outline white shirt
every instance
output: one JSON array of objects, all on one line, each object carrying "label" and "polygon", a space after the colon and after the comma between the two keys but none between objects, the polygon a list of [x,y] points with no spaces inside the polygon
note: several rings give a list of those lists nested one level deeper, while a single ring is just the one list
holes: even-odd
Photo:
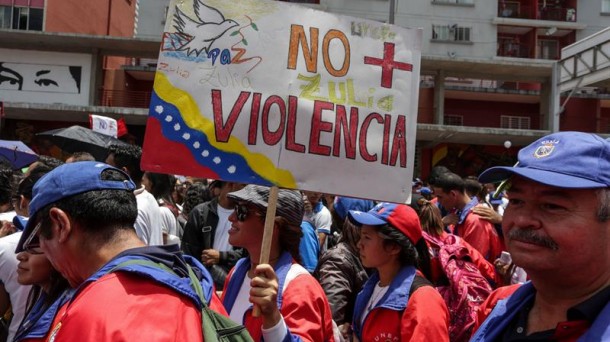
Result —
[{"label": "white shirt", "polygon": [[215,232],[214,238],[213,249],[220,251],[230,251],[232,248],[228,241],[228,232],[231,226],[229,219],[228,221],[229,216],[233,213],[233,209],[226,209],[218,204],[217,207],[218,218],[218,223]]},{"label": "white shirt", "polygon": [[0,238],[0,280],[4,286],[5,290],[9,295],[14,316],[12,319],[9,329],[8,337],[7,341],[12,341],[15,334],[23,318],[28,295],[32,286],[19,284],[17,280],[17,269],[18,261],[14,252],[22,233],[18,232],[7,236]]},{"label": "white shirt", "polygon": [[161,223],[161,212],[158,203],[152,194],[145,190],[144,186],[133,191],[137,199],[138,215],[134,227],[139,238],[148,245],[163,245],[163,239]]},{"label": "white shirt", "polygon": [[371,296],[360,318],[361,322],[361,324],[364,324],[364,320],[365,318],[368,314],[377,304],[383,297],[387,292],[389,288],[389,285],[381,287],[379,282],[378,282],[375,287]]}]

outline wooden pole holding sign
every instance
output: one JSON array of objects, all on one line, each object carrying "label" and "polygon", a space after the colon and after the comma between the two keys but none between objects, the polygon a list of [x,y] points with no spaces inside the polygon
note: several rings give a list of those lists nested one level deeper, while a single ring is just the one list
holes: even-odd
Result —
[{"label": "wooden pole holding sign", "polygon": [[[261,248],[261,252],[259,258],[259,264],[267,264],[269,260],[271,246],[275,221],[275,216],[276,212],[278,195],[279,189],[277,186],[272,186],[270,190],[267,209],[263,236]],[[253,308],[253,317],[260,317],[260,309],[256,304]]]}]

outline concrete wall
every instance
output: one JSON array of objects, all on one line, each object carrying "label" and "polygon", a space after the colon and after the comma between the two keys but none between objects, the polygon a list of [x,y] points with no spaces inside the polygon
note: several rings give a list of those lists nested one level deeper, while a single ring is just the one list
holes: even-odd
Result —
[{"label": "concrete wall", "polygon": [[[492,24],[492,20],[495,16],[497,11],[497,1],[474,1],[474,5],[463,5],[435,3],[431,0],[396,0],[395,25],[407,27],[418,27],[423,28],[423,54],[445,57],[449,55],[457,57],[492,58],[496,53],[496,26]],[[387,22],[389,17],[389,0],[321,0],[321,5],[326,8],[328,12],[350,15],[380,21]],[[432,42],[432,25],[454,25],[471,28],[471,43],[447,42]]]},{"label": "concrete wall", "polygon": [[577,20],[579,23],[583,23],[587,25],[585,29],[577,31],[576,41],[586,37],[610,26],[610,13],[606,13],[606,15],[602,15],[601,10],[601,1],[589,1],[582,0],[578,1],[577,14]]},{"label": "concrete wall", "polygon": [[134,17],[136,0],[46,0],[45,26],[44,30],[48,32],[58,32],[77,33],[97,35],[107,35],[129,37],[133,37],[134,25]]}]

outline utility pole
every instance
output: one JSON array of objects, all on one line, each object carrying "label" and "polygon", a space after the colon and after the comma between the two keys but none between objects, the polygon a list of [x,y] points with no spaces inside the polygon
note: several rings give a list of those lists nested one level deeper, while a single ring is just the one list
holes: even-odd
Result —
[{"label": "utility pole", "polygon": [[389,22],[390,24],[394,24],[395,20],[395,0],[390,0],[389,5]]}]

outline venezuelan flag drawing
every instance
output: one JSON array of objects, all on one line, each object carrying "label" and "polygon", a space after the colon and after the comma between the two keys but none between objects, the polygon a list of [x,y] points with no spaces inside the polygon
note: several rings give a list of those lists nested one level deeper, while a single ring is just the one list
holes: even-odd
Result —
[{"label": "venezuelan flag drawing", "polygon": [[197,105],[190,94],[173,86],[162,72],[157,72],[151,102],[144,144],[144,152],[142,160],[143,169],[161,173],[168,173],[267,185],[275,185],[292,188],[297,186],[290,172],[276,168],[273,162],[267,156],[257,153],[250,153],[244,144],[232,136],[228,143],[219,143],[214,138],[214,123],[201,114]]}]

